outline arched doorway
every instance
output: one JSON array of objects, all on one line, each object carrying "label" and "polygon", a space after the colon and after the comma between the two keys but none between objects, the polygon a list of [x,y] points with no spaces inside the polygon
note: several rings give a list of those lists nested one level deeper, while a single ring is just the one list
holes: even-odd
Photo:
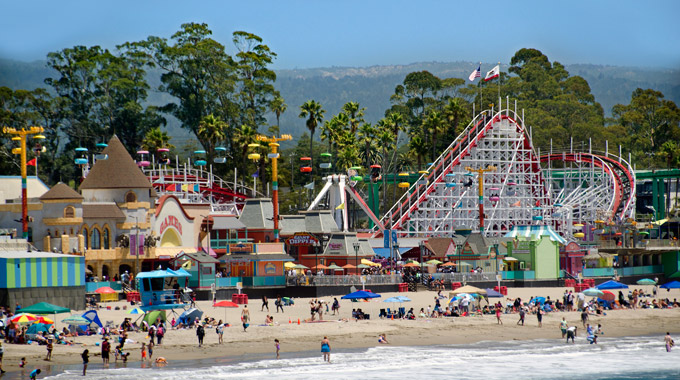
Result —
[{"label": "arched doorway", "polygon": [[103,265],[102,267],[101,280],[104,281],[108,281],[109,279],[109,266],[107,265]]},{"label": "arched doorway", "polygon": [[94,267],[90,265],[88,265],[87,268],[87,275],[91,277],[95,278],[97,277],[97,273]]},{"label": "arched doorway", "polygon": [[133,273],[133,270],[131,266],[127,264],[121,264],[119,267],[119,278],[123,273],[127,272],[131,274]]}]

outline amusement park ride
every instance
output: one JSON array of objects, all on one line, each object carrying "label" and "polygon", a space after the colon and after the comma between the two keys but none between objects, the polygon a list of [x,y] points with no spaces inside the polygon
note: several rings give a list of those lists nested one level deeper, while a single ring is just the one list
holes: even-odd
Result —
[{"label": "amusement park ride", "polygon": [[[374,236],[378,237],[390,230],[399,237],[447,237],[463,230],[481,232],[487,236],[500,237],[511,231],[514,226],[549,225],[570,241],[582,235],[579,228],[585,224],[616,224],[633,217],[635,209],[635,176],[631,164],[618,153],[586,151],[553,152],[552,146],[546,155],[533,146],[531,130],[524,125],[524,117],[510,107],[507,97],[505,109],[480,111],[460,135],[426,169],[415,174],[407,173],[391,174],[391,181],[405,193],[380,219],[377,215],[378,180],[382,177],[380,165],[371,165],[368,180],[368,206],[356,185],[365,178],[358,174],[359,167],[352,167],[344,174],[331,174],[330,153],[322,153],[319,167],[329,173],[323,178],[325,185],[309,205],[308,210],[319,207],[328,194],[328,207],[335,212],[337,225],[345,232],[348,228],[348,198],[353,199],[372,221]],[[239,205],[251,190],[236,180],[228,183],[213,174],[204,150],[195,150],[193,159],[181,164],[176,157],[174,167],[170,167],[167,149],[158,149],[162,157],[157,160],[146,151],[139,151],[137,162],[160,195],[173,193],[184,202],[210,203],[212,212],[239,213]],[[276,149],[279,141],[290,136],[275,138],[262,136],[258,141],[266,143],[272,150],[268,156],[274,165],[279,155]],[[86,148],[78,148],[81,155],[75,164],[82,165],[84,177],[89,167]],[[311,157],[301,157],[300,173],[312,173]],[[217,146],[215,164],[226,162],[226,149]],[[249,153],[248,159],[260,160],[260,153]],[[278,194],[277,179],[274,175],[275,198]],[[92,161],[107,158],[97,154]]]},{"label": "amusement park ride", "polygon": [[390,230],[399,237],[451,236],[460,230],[479,231],[488,236],[503,236],[516,226],[531,225],[550,225],[568,239],[574,239],[574,234],[582,236],[578,228],[584,224],[612,224],[634,217],[635,177],[630,162],[610,152],[596,153],[591,150],[580,152],[574,151],[542,154],[532,145],[531,132],[524,124],[524,118],[511,108],[507,99],[506,108],[498,111],[487,110],[478,114],[467,127],[427,169],[420,172],[416,181],[398,183],[397,187],[407,189],[403,195],[381,219],[368,207],[355,188],[358,178],[351,169],[347,175],[336,174],[325,177],[326,184],[310,206],[310,210],[318,206],[325,193],[330,193],[330,208],[341,212],[338,225],[347,230],[348,209],[344,206],[349,194],[375,224],[373,230],[376,237]]}]

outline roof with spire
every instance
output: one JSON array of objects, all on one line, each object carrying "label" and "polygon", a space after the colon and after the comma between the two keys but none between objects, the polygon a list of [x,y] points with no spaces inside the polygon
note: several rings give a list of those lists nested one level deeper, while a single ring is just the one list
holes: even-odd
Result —
[{"label": "roof with spire", "polygon": [[48,191],[39,198],[41,200],[66,200],[83,199],[83,196],[67,185],[62,182],[59,182]]},{"label": "roof with spire", "polygon": [[152,188],[151,184],[147,178],[136,164],[121,142],[118,137],[114,135],[108,143],[108,146],[101,152],[109,157],[105,160],[97,160],[92,169],[80,186],[80,189],[101,189],[124,188]]}]

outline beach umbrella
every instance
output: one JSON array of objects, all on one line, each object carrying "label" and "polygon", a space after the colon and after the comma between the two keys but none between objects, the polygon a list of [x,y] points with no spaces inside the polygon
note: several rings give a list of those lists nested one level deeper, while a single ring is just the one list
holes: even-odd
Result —
[{"label": "beach umbrella", "polygon": [[191,323],[197,318],[200,320],[202,317],[203,313],[202,311],[197,309],[198,308],[191,308],[186,310],[182,313],[178,319],[181,323],[187,324]]},{"label": "beach umbrella", "polygon": [[546,299],[545,297],[535,297],[530,303],[543,305],[545,303]]},{"label": "beach umbrella", "polygon": [[443,267],[456,266],[456,263],[451,262],[447,262],[442,264]]},{"label": "beach umbrella", "polygon": [[603,291],[596,288],[590,288],[583,291],[583,292],[586,296],[599,297],[600,297],[604,295]]},{"label": "beach umbrella", "polygon": [[371,266],[378,266],[378,267],[382,266],[381,264],[373,262],[367,259],[361,259],[361,264],[363,264]]},{"label": "beach umbrella", "polygon": [[425,263],[432,265],[437,265],[442,264],[442,262],[436,259],[433,259],[428,261]]},{"label": "beach umbrella", "polygon": [[235,308],[239,307],[239,305],[231,301],[225,300],[221,301],[220,301],[213,304],[213,307],[221,307],[225,308],[225,315],[224,320],[226,323],[226,308]]},{"label": "beach umbrella", "polygon": [[323,264],[319,264],[311,268],[317,270],[321,269],[319,270],[325,270],[329,268]]},{"label": "beach umbrella", "polygon": [[678,281],[674,281],[670,282],[660,286],[660,288],[671,290],[669,289],[680,289],[680,282]]},{"label": "beach umbrella", "polygon": [[342,270],[343,268],[335,264],[331,264],[331,265],[327,267],[330,270]]},{"label": "beach umbrella", "polygon": [[63,323],[70,325],[80,326],[84,326],[88,325],[92,322],[91,321],[81,316],[76,315],[72,315],[62,320]]},{"label": "beach umbrella", "polygon": [[656,285],[656,281],[653,280],[648,278],[643,279],[639,280],[636,283],[639,285]]},{"label": "beach umbrella", "polygon": [[21,309],[21,311],[25,313],[42,314],[50,314],[67,313],[71,311],[69,308],[62,307],[45,302],[41,302]]},{"label": "beach umbrella", "polygon": [[344,269],[355,269],[356,267],[354,265],[350,264],[347,264],[341,267]]},{"label": "beach umbrella", "polygon": [[376,298],[381,297],[381,295],[374,293],[362,290],[358,290],[360,291],[353,292],[341,297],[341,299],[361,299]]},{"label": "beach umbrella", "polygon": [[296,269],[310,269],[304,265],[300,264],[297,264],[291,268]]},{"label": "beach umbrella", "polygon": [[615,301],[616,297],[617,296],[613,293],[605,290],[606,291],[602,291],[603,293],[603,295],[598,298],[600,298],[606,301],[612,302]]},{"label": "beach umbrella", "polygon": [[420,264],[416,262],[410,262],[406,264],[405,263],[404,267],[420,267]]},{"label": "beach umbrella", "polygon": [[370,268],[370,266],[365,264],[360,264],[355,268],[362,269],[366,269]]},{"label": "beach umbrella", "polygon": [[45,325],[53,324],[54,322],[53,320],[47,317],[43,316],[39,316],[37,321],[33,323],[47,324]]},{"label": "beach umbrella", "polygon": [[629,287],[628,286],[619,282],[613,280],[609,280],[595,287],[598,289],[603,290],[622,289],[626,289]]},{"label": "beach umbrella", "polygon": [[128,311],[127,314],[142,314],[145,312],[138,308],[133,308]]},{"label": "beach umbrella", "polygon": [[38,334],[42,332],[47,333],[49,333],[49,326],[45,324],[39,323],[34,323],[27,329],[26,334]]},{"label": "beach umbrella", "polygon": [[456,295],[465,293],[486,295],[486,291],[482,289],[470,285],[466,285],[450,292],[450,294]]},{"label": "beach umbrella", "polygon": [[165,310],[154,310],[146,313],[143,319],[145,321],[150,325],[156,322],[159,317],[164,323],[166,320],[166,314]]},{"label": "beach umbrella", "polygon": [[390,297],[386,299],[382,302],[389,303],[399,303],[401,302],[399,298],[397,297]]},{"label": "beach umbrella", "polygon": [[102,287],[101,287],[95,290],[96,293],[103,294],[108,294],[115,293],[115,290],[110,287],[106,286]]},{"label": "beach umbrella", "polygon": [[489,288],[488,288],[486,289],[485,289],[487,297],[494,298],[503,298],[504,296],[503,294],[493,289]]},{"label": "beach umbrella", "polygon": [[21,313],[14,316],[10,319],[13,323],[22,324],[29,324],[38,321],[38,317],[32,314],[28,313]]},{"label": "beach umbrella", "polygon": [[285,263],[284,266],[286,269],[290,269],[294,268],[296,264],[292,262],[289,261]]}]

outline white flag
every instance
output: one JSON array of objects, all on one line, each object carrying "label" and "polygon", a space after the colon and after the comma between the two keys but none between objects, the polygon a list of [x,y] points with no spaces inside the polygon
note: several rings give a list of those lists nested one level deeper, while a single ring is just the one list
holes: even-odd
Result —
[{"label": "white flag", "polygon": [[495,78],[499,77],[500,73],[500,69],[499,65],[496,65],[493,69],[488,72],[487,73],[484,79],[484,81],[488,81]]}]

